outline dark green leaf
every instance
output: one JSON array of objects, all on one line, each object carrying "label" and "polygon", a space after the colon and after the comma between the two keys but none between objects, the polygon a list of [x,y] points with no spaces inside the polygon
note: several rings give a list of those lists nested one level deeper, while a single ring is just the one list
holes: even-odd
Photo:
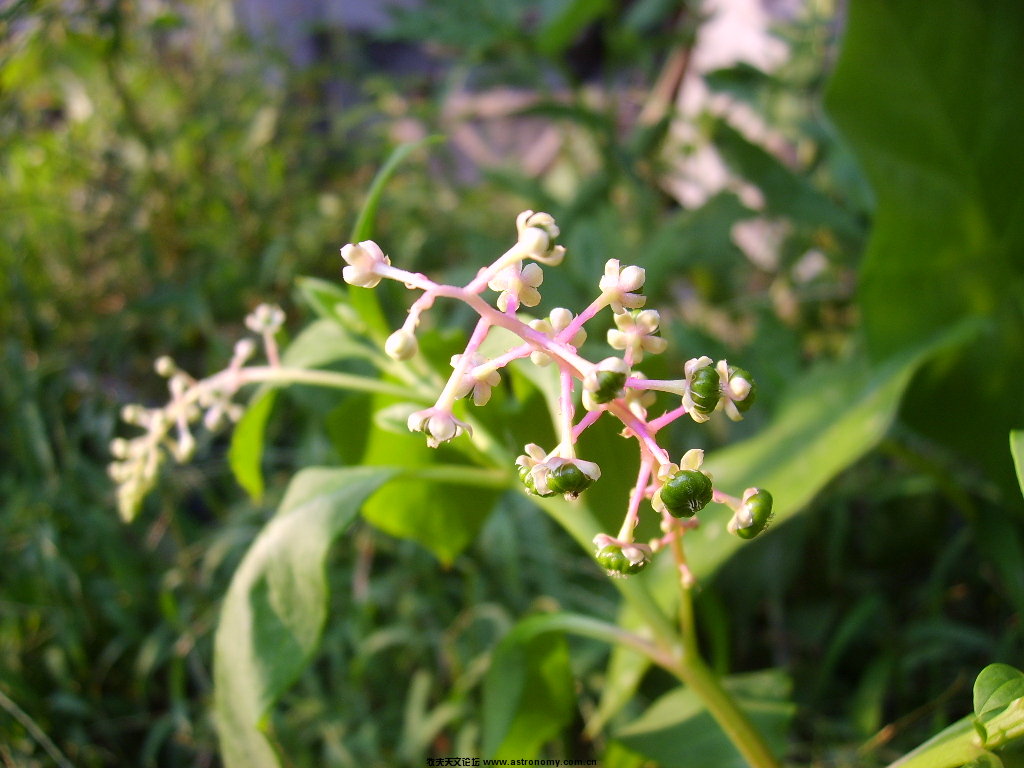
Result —
[{"label": "dark green leaf", "polygon": [[546,19],[537,33],[534,41],[539,52],[546,56],[559,56],[576,40],[582,35],[588,25],[608,11],[610,4],[607,0],[571,0],[552,6],[559,11]]},{"label": "dark green leaf", "polygon": [[[367,465],[397,466],[410,470],[397,482],[383,489],[364,507],[363,516],[378,528],[394,536],[413,540],[423,545],[444,563],[449,564],[475,537],[490,513],[498,496],[497,491],[470,485],[439,482],[417,476],[417,472],[426,470],[436,463],[458,464],[465,461],[456,448],[450,445],[434,449],[427,447],[423,434],[410,432],[398,433],[371,428],[363,461]],[[377,402],[377,410],[386,403],[392,403],[394,399],[380,398]],[[464,435],[455,440],[468,442],[469,438]]]},{"label": "dark green leaf", "polygon": [[[774,497],[775,525],[797,513],[833,477],[871,449],[888,430],[908,381],[920,364],[945,346],[956,343],[963,331],[957,330],[896,358],[874,371],[857,355],[844,362],[825,366],[805,377],[787,395],[770,424],[751,439],[712,453],[705,465],[714,476],[715,487],[737,496],[751,486],[767,488]],[[700,528],[687,534],[690,565],[699,576],[710,573],[745,542],[723,531],[728,517],[726,509],[711,504]]]},{"label": "dark green leaf", "polygon": [[[923,5],[915,0],[864,0],[851,4],[844,47],[826,99],[830,112],[860,159],[877,196],[877,210],[860,280],[860,299],[869,352],[875,360],[883,359],[968,316],[982,320],[983,334],[960,350],[941,357],[921,374],[903,410],[919,431],[948,443],[1019,498],[1004,444],[1007,428],[1024,423],[1024,400],[1019,396],[1024,370],[1024,349],[1019,336],[1024,317],[1024,157],[1019,146],[1020,115],[1024,113],[1024,90],[1011,84],[1024,67],[1024,6],[1016,0],[977,3],[960,0],[939,0]],[[949,403],[969,404],[969,418],[950,418]]]}]

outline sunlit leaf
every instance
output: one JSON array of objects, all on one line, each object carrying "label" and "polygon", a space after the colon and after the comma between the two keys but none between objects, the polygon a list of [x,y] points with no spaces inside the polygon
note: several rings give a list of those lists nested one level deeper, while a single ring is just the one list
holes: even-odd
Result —
[{"label": "sunlit leaf", "polygon": [[1015,700],[1024,697],[1024,673],[1010,665],[999,663],[995,663],[984,668],[978,676],[975,682],[973,696],[975,714],[980,717],[1003,708]]},{"label": "sunlit leaf", "polygon": [[223,758],[227,768],[275,768],[279,763],[265,735],[270,709],[307,666],[318,645],[326,617],[327,585],[324,569],[331,543],[349,526],[365,499],[392,476],[393,470],[374,468],[345,469],[311,468],[296,474],[278,511],[256,538],[234,575],[223,605],[214,643],[214,708]]}]

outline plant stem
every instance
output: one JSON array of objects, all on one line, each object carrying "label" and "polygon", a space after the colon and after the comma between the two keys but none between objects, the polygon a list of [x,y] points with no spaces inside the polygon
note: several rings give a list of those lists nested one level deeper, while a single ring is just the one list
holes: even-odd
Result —
[{"label": "plant stem", "polygon": [[781,768],[781,765],[769,749],[762,737],[729,693],[723,688],[718,679],[699,656],[694,655],[679,661],[678,666],[671,671],[695,692],[738,751],[752,768]]},{"label": "plant stem", "polygon": [[[687,613],[690,631],[681,638],[664,612],[654,599],[643,580],[638,578],[615,579],[615,585],[634,611],[642,618],[659,652],[648,654],[651,660],[668,671],[693,690],[736,748],[752,768],[780,768],[780,764],[773,755],[757,730],[700,656],[693,625],[692,606]],[[557,498],[536,499],[585,549],[590,549],[592,539],[600,530],[597,522],[585,507]]]},{"label": "plant stem", "polygon": [[264,383],[284,385],[293,384],[306,384],[331,388],[373,392],[395,396],[413,400],[427,402],[423,395],[405,386],[357,375],[316,369],[305,369],[284,367],[256,366],[242,369],[236,372],[226,371],[225,374],[237,375],[241,380],[241,384]]}]

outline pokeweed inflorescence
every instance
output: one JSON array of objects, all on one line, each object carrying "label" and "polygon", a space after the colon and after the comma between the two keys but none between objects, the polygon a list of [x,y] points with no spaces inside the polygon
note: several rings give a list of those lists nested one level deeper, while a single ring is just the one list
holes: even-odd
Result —
[{"label": "pokeweed inflorescence", "polygon": [[[519,308],[538,306],[544,275],[541,265],[557,267],[565,257],[565,248],[555,243],[560,231],[551,215],[526,210],[516,218],[518,239],[510,249],[463,287],[436,283],[425,275],[398,269],[372,240],[348,245],[341,249],[344,279],[351,285],[372,288],[383,279],[393,279],[422,294],[411,305],[405,323],[388,338],[384,349],[394,360],[407,360],[417,353],[416,331],[422,316],[440,296],[462,301],[475,311],[479,317],[464,352],[451,358],[452,373],[433,406],[410,415],[408,429],[423,432],[432,448],[473,430],[454,415],[453,406],[458,398],[471,396],[476,405],[486,404],[503,368],[515,360],[529,358],[535,365],[556,365],[559,371],[558,444],[549,450],[529,443],[515,463],[526,493],[544,498],[558,494],[572,500],[601,478],[601,467],[576,455],[579,436],[606,413],[623,423],[622,436],[636,440],[642,461],[622,525],[615,536],[602,533],[595,537],[596,561],[615,577],[637,573],[649,564],[651,555],[697,524],[696,514],[713,501],[734,511],[726,529],[744,539],[753,538],[767,527],[773,509],[769,492],[751,487],[739,499],[714,488],[711,475],[702,469],[703,450],[688,450],[676,464],[656,439],[663,427],[687,415],[700,424],[719,412],[739,421],[755,399],[754,379],[746,370],[703,356],[687,361],[682,380],[649,380],[635,367],[645,355],[663,353],[667,342],[657,334],[661,318],[656,310],[643,309],[645,269],[609,259],[599,282],[600,293],[579,315],[558,307],[540,320],[522,317]],[[622,354],[591,362],[578,353],[586,337],[585,324],[607,307],[614,313],[614,328],[607,332],[608,345]],[[633,539],[644,499],[661,515],[662,537],[644,544]],[[512,332],[523,342],[490,359],[480,353],[489,330],[498,327]],[[647,412],[658,390],[680,396],[680,405],[652,419]],[[498,293],[493,306],[481,297],[487,289]],[[679,562],[684,583],[693,581],[684,562]],[[577,421],[577,399],[585,412]]]},{"label": "pokeweed inflorescence", "polygon": [[[538,366],[557,366],[560,385],[556,429],[560,441],[550,450],[529,443],[514,463],[526,493],[539,497],[576,498],[602,476],[599,465],[578,456],[575,447],[581,434],[606,414],[621,421],[623,437],[637,441],[641,466],[617,535],[600,534],[594,538],[596,560],[613,576],[625,576],[644,570],[654,552],[673,543],[684,584],[693,583],[679,544],[685,530],[699,524],[696,515],[710,503],[726,505],[733,513],[726,529],[747,540],[763,532],[772,515],[772,496],[764,489],[750,488],[739,499],[714,488],[710,474],[702,469],[703,450],[689,450],[675,463],[658,442],[658,432],[684,415],[701,424],[720,412],[737,421],[755,400],[755,381],[746,370],[703,356],[685,362],[682,380],[650,380],[636,367],[647,354],[661,354],[668,344],[659,334],[659,312],[644,308],[644,268],[609,260],[599,281],[599,295],[578,314],[558,307],[541,318],[527,318],[519,309],[539,305],[544,266],[558,267],[566,253],[556,241],[560,231],[551,215],[526,211],[517,217],[517,243],[463,287],[439,283],[422,274],[396,268],[373,240],[342,247],[344,281],[356,287],[373,288],[386,278],[421,292],[408,311],[404,324],[387,338],[383,349],[393,360],[408,360],[418,353],[416,332],[422,316],[439,297],[461,300],[475,311],[479,319],[464,351],[451,358],[452,373],[433,406],[409,415],[408,429],[423,433],[432,448],[473,430],[452,413],[457,399],[471,397],[476,406],[486,405],[507,364],[523,358]],[[229,368],[202,379],[192,378],[167,357],[157,360],[156,372],[168,378],[170,401],[161,407],[126,406],[123,420],[143,430],[135,438],[113,440],[110,474],[117,483],[122,516],[130,520],[155,484],[159,468],[168,456],[180,462],[190,459],[196,447],[192,426],[200,421],[209,430],[240,417],[244,409],[232,399],[244,385],[302,383],[393,393],[395,388],[386,382],[341,373],[282,367],[275,337],[285,318],[278,306],[261,305],[245,321],[257,338],[238,341]],[[609,347],[620,353],[592,362],[578,352],[587,337],[584,325],[607,307],[613,313],[614,327],[606,333]],[[634,534],[645,499],[661,517],[662,537],[646,543],[635,541]],[[482,345],[492,328],[504,328],[522,341],[492,358],[482,353]],[[678,395],[681,404],[652,419],[647,416],[657,391]],[[248,363],[261,345],[266,361],[263,366]],[[481,297],[487,289],[498,293],[493,305]],[[577,420],[577,400],[584,412]]]}]

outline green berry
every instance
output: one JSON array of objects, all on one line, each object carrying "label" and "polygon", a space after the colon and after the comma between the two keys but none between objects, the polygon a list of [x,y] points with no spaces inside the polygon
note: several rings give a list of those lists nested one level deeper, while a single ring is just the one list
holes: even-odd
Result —
[{"label": "green berry", "polygon": [[709,365],[694,371],[690,381],[690,395],[693,401],[694,409],[703,416],[710,416],[718,404],[721,394],[721,384],[718,372],[714,367]]},{"label": "green berry", "polygon": [[661,501],[671,514],[680,518],[689,518],[702,509],[711,501],[713,492],[712,482],[708,476],[698,470],[682,469],[666,481],[660,492]]},{"label": "green berry", "polygon": [[549,471],[547,478],[548,488],[555,493],[565,494],[573,497],[577,496],[593,483],[593,479],[572,463],[565,463],[555,467]]},{"label": "green berry", "polygon": [[609,545],[604,547],[597,553],[596,557],[597,561],[603,568],[611,573],[622,575],[631,575],[640,572],[647,566],[649,561],[647,559],[635,564],[631,563],[623,553],[620,547],[613,545]]},{"label": "green berry", "polygon": [[543,497],[549,497],[555,495],[554,490],[544,494],[540,494],[537,490],[534,479],[531,472],[531,467],[520,464],[516,466],[518,474],[521,481],[531,495]]},{"label": "green berry", "polygon": [[752,539],[765,530],[773,516],[773,502],[771,494],[763,489],[756,489],[756,492],[747,499],[744,505],[750,512],[753,519],[753,524],[745,528],[737,528],[736,533],[739,537],[747,540]]},{"label": "green berry", "polygon": [[735,403],[737,408],[741,413],[745,413],[754,403],[756,398],[756,384],[752,376],[745,370],[736,366],[729,366],[728,371],[728,377],[730,381],[735,378],[739,377],[744,379],[750,383],[750,389],[747,395],[741,400],[736,400]]},{"label": "green berry", "polygon": [[614,371],[602,370],[595,373],[598,385],[596,390],[591,392],[591,397],[594,402],[603,404],[609,402],[623,395],[623,388],[627,377],[626,373]]},{"label": "green berry", "polygon": [[611,545],[603,547],[597,554],[596,557],[597,562],[606,570],[618,573],[622,572],[622,569],[629,564],[620,548]]}]

